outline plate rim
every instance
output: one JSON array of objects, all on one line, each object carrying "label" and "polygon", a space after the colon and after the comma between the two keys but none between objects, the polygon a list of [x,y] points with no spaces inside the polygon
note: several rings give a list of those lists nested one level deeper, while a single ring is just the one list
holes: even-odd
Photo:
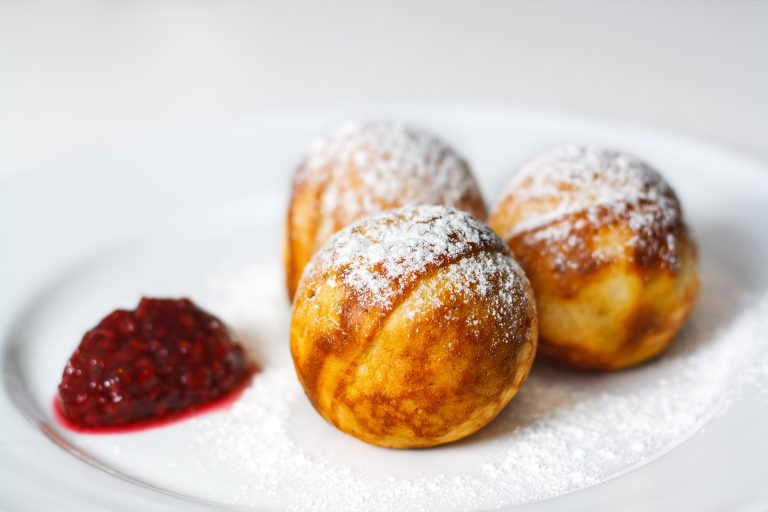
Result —
[{"label": "plate rim", "polygon": [[[418,104],[420,109],[445,110],[458,118],[461,112],[480,111],[484,114],[503,117],[520,114],[543,118],[547,122],[556,119],[565,119],[568,123],[585,124],[601,130],[608,129],[631,133],[646,138],[665,140],[669,144],[690,149],[699,148],[721,159],[739,163],[740,170],[750,175],[768,188],[768,166],[752,156],[700,138],[663,129],[658,129],[623,121],[605,120],[601,117],[587,116],[540,107],[518,106],[506,104],[454,102],[425,102],[417,100],[408,101],[336,103],[311,107],[275,107],[237,119],[195,124],[183,130],[168,129],[161,132],[181,137],[208,132],[222,125],[231,127],[246,124],[267,122],[264,117],[305,115],[308,110],[328,113],[328,118],[336,117],[337,112],[356,110],[385,109],[388,105],[397,104],[401,110],[412,104]],[[0,176],[0,192],[4,189],[28,186],[60,167],[89,155],[97,155],[117,149],[133,146],[142,147],[149,139],[162,140],[163,136],[154,133],[133,137],[129,137],[73,153],[62,159],[58,158],[20,173]],[[522,509],[535,508],[547,502],[600,487],[603,483],[620,478],[635,470],[634,466],[596,485],[544,500],[516,506]],[[7,378],[6,368],[9,346],[8,339],[4,336],[0,343],[2,354],[3,382],[2,394],[6,394]],[[0,314],[0,328],[4,334],[13,324]],[[0,398],[0,414],[7,415],[6,401]],[[6,312],[9,320],[18,316],[15,308],[11,308],[12,313]],[[642,466],[648,466],[668,452],[664,452]],[[33,294],[22,294],[24,306]],[[152,492],[168,493],[148,485]],[[7,439],[0,438],[0,442],[8,442]],[[688,443],[691,437],[682,442]],[[187,496],[178,496],[186,500]],[[514,506],[509,509],[519,509]]]}]

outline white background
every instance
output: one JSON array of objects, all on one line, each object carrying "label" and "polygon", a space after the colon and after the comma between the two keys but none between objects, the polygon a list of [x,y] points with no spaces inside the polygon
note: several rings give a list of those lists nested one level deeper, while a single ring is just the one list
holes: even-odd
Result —
[{"label": "white background", "polygon": [[190,0],[80,1],[0,1],[0,176],[28,170],[111,141],[208,122],[258,115],[265,108],[345,101],[415,98],[535,105],[684,132],[729,146],[768,162],[768,1],[673,2],[669,1],[443,1],[331,2]]}]

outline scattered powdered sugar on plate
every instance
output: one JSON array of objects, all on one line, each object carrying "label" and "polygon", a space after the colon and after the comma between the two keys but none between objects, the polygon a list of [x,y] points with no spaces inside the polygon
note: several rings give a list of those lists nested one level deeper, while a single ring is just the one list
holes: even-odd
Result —
[{"label": "scattered powdered sugar on plate", "polygon": [[443,447],[423,450],[389,450],[369,446],[337,431],[313,411],[296,380],[288,348],[288,306],[284,303],[279,269],[273,266],[255,267],[214,283],[210,302],[253,352],[263,369],[232,409],[195,420],[197,435],[195,452],[200,459],[199,470],[220,492],[221,502],[242,507],[276,507],[294,510],[456,510],[495,508],[543,499],[590,486],[653,460],[689,437],[737,396],[740,384],[745,378],[765,383],[768,358],[758,350],[768,332],[768,295],[747,294],[718,272],[718,265],[703,265],[704,290],[695,315],[663,357],[638,368],[604,376],[565,372],[538,363],[519,393],[497,419],[473,436]]},{"label": "scattered powdered sugar on plate", "polygon": [[343,219],[351,219],[385,210],[395,205],[426,204],[443,204],[460,207],[472,200],[481,201],[476,183],[465,161],[447,145],[427,132],[395,122],[347,122],[329,135],[313,142],[296,176],[297,184],[307,180],[319,180],[326,184],[321,196],[321,209],[324,215],[341,214]]}]

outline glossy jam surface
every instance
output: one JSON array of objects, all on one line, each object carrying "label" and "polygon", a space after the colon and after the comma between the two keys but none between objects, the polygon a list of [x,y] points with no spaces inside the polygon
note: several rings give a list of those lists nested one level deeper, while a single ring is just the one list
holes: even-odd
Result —
[{"label": "glossy jam surface", "polygon": [[67,363],[59,388],[58,412],[67,425],[79,431],[127,431],[136,427],[163,424],[215,403],[226,402],[226,397],[243,388],[255,369],[248,361],[242,346],[235,341],[222,321],[199,308],[188,299],[153,299],[143,298],[134,311],[116,310],[85,334],[80,344]]}]

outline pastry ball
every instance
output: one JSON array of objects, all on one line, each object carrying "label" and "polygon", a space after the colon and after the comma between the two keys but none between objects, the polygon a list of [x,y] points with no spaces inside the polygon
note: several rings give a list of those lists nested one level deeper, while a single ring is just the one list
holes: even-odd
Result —
[{"label": "pastry ball", "polygon": [[536,295],[541,337],[539,350],[542,355],[564,366],[589,370],[615,370],[640,363],[658,354],[667,346],[689,316],[697,297],[699,286],[696,249],[685,223],[678,198],[664,179],[644,162],[624,152],[592,146],[571,145],[548,154],[524,167],[513,180],[492,213],[488,222],[505,241],[528,275]]},{"label": "pastry ball", "polygon": [[304,268],[312,256],[334,233],[359,218],[403,206],[429,204],[452,206],[485,220],[487,213],[479,188],[466,162],[452,149],[429,133],[399,124],[384,122],[363,123],[347,123],[327,137],[315,142],[296,170],[286,224],[286,245],[284,253],[288,294],[292,299]]},{"label": "pastry ball", "polygon": [[513,397],[529,373],[537,344],[537,317],[530,284],[502,241],[483,223],[456,209],[439,206],[418,206],[399,209],[360,220],[337,234],[312,260],[302,278],[294,301],[291,324],[291,351],[299,379],[312,404],[323,417],[344,432],[375,445],[399,448],[426,447],[454,441],[477,431],[497,415]]}]

